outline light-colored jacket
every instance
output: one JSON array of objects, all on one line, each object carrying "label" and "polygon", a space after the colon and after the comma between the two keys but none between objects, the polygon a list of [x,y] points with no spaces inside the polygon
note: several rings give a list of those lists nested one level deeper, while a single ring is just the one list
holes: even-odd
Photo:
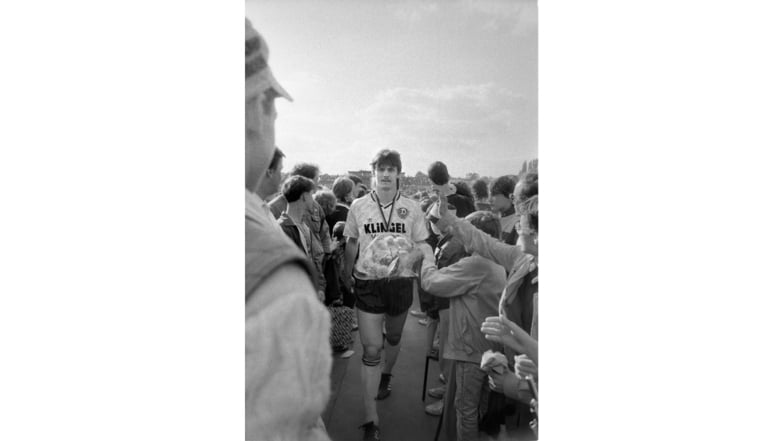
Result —
[{"label": "light-colored jacket", "polygon": [[328,340],[330,329],[330,314],[316,298],[314,286],[306,281],[315,275],[306,257],[279,228],[260,199],[246,191],[245,223],[246,227],[245,384],[245,418],[246,440],[285,441],[329,441],[320,416],[328,402],[330,391],[331,350]]},{"label": "light-colored jacket", "polygon": [[444,358],[480,364],[482,353],[489,349],[499,350],[498,346],[487,340],[481,330],[481,325],[486,317],[496,315],[498,303],[505,283],[505,273],[503,267],[477,254],[465,257],[450,266],[437,269],[431,254],[424,257],[421,273],[421,281],[423,289],[435,296],[449,298],[449,329],[444,348]]}]

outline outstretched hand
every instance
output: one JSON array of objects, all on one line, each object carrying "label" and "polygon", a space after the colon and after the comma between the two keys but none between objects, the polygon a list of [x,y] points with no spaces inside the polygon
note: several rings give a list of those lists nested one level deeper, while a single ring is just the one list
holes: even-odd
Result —
[{"label": "outstretched hand", "polygon": [[512,321],[502,316],[497,316],[493,317],[487,317],[481,326],[481,330],[485,335],[488,340],[506,345],[519,353],[525,352],[526,338],[531,338],[525,331]]},{"label": "outstretched hand", "polygon": [[526,354],[522,354],[514,357],[515,363],[514,367],[514,371],[515,375],[518,379],[523,380],[529,375],[536,377],[538,373],[538,368],[530,358]]}]

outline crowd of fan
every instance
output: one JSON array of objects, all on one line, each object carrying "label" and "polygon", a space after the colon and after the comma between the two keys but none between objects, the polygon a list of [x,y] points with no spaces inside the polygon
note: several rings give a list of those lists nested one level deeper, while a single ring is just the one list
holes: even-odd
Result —
[{"label": "crowd of fan", "polygon": [[[462,383],[468,390],[454,390],[446,399],[448,384],[427,390],[428,395],[438,400],[424,408],[426,413],[438,417],[447,409],[449,422],[458,411],[466,414],[480,407],[480,399],[485,400],[482,430],[497,436],[504,421],[503,412],[515,414],[493,395],[482,391],[483,380],[488,376],[479,367],[482,352],[498,348],[490,343],[493,338],[482,333],[482,323],[474,321],[470,330],[466,331],[464,322],[474,317],[489,317],[497,315],[500,298],[509,268],[502,272],[499,265],[487,265],[491,260],[471,257],[464,243],[453,234],[441,232],[433,220],[426,223],[429,235],[427,242],[433,251],[437,270],[449,267],[439,278],[424,278],[418,292],[420,310],[410,311],[427,330],[428,353],[439,360],[440,378],[445,384],[451,373],[455,378],[468,370],[475,378],[474,384]],[[359,177],[347,174],[336,179],[330,189],[319,185],[320,166],[310,163],[296,163],[281,183],[284,153],[277,147],[259,196],[267,201],[272,213],[284,232],[313,263],[318,275],[318,299],[327,306],[339,305],[354,308],[354,296],[349,282],[345,280],[344,255],[346,242],[343,231],[352,201],[367,194],[367,188]],[[447,209],[457,218],[464,218],[478,229],[505,244],[516,246],[520,235],[520,215],[526,213],[528,234],[536,234],[538,215],[538,173],[527,173],[521,180],[511,175],[498,177],[489,184],[479,178],[470,185],[462,181],[452,182],[457,192],[447,197]],[[427,214],[439,199],[438,193],[422,191],[411,196],[420,203],[421,211]],[[334,355],[347,358],[355,354],[349,345],[332,347]],[[472,334],[470,356],[461,348],[456,336],[465,339],[465,332]],[[505,379],[495,375],[492,390],[502,390]],[[447,435],[458,429],[457,422],[447,425]],[[454,409],[455,396],[459,396],[464,409]],[[527,393],[517,397],[516,390],[509,393],[515,398],[529,397]],[[502,325],[508,328],[516,325],[505,319]],[[520,211],[516,211],[515,200],[522,200]],[[352,317],[352,331],[357,329],[356,317]],[[533,305],[533,296],[529,293],[525,301]],[[529,246],[525,251],[535,256],[535,249]],[[477,425],[471,430],[479,430],[478,414],[474,419]],[[470,281],[471,275],[484,281]],[[495,415],[486,409],[495,406]],[[525,327],[531,332],[531,322]]]},{"label": "crowd of fan", "polygon": [[[426,353],[438,358],[443,385],[427,392],[438,400],[426,407],[427,414],[442,415],[446,439],[477,440],[481,433],[513,439],[535,439],[531,398],[536,395],[532,388],[538,378],[538,174],[529,173],[523,177],[501,176],[489,184],[479,179],[470,185],[454,181],[455,193],[447,196],[434,191],[414,194],[426,221],[427,245],[414,286],[419,298],[419,311],[411,311],[428,330]],[[298,270],[312,279],[316,298],[323,306],[353,308],[357,300],[350,274],[356,257],[347,255],[347,238],[344,234],[353,202],[367,193],[376,193],[354,175],[338,177],[329,189],[319,186],[319,166],[308,163],[296,163],[283,181],[284,152],[276,146],[258,176],[250,176],[246,165],[246,435],[248,439],[263,438],[278,430],[277,439],[329,439],[318,415],[324,407],[323,387],[329,383],[329,360],[312,369],[308,379],[313,385],[300,384],[304,395],[313,395],[313,400],[303,400],[301,420],[313,419],[293,435],[283,432],[298,420],[290,415],[286,418],[267,401],[275,397],[274,371],[260,360],[276,349],[275,335],[268,331],[285,311],[265,311],[277,297],[281,286],[298,293],[291,296],[300,306],[286,306],[275,302],[275,308],[298,308],[309,329],[310,335],[288,335],[286,344],[301,345],[302,354],[290,362],[295,366],[316,360],[317,356],[305,353],[307,344],[321,354],[327,335],[313,336],[312,332],[329,333],[322,323],[326,315],[309,300],[296,275],[276,281],[274,268],[284,262],[300,262],[277,237],[282,232],[307,260]],[[267,84],[280,96],[287,96],[267,68],[268,51],[260,35],[246,21],[246,162],[254,146],[248,113],[260,107],[251,102],[271,96],[263,90],[251,90],[257,71],[248,72],[249,58],[264,56],[262,73],[268,72]],[[331,347],[332,356],[351,358],[353,341]],[[377,419],[364,424],[365,439],[380,439]],[[379,387],[378,401],[389,395],[389,372]],[[486,355],[494,351],[504,355],[502,362],[494,367]],[[275,138],[267,138],[261,145],[272,150]],[[357,329],[356,317],[352,316],[351,329]],[[263,285],[275,280],[278,288]],[[274,222],[280,228],[276,231],[268,226]]]}]

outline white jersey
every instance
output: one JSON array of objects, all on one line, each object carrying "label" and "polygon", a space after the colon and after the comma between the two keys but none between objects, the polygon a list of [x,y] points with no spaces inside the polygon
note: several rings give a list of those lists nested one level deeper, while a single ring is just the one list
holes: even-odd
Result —
[{"label": "white jersey", "polygon": [[[426,240],[429,235],[425,225],[425,219],[419,204],[415,201],[404,196],[398,191],[392,202],[383,206],[379,203],[377,193],[373,191],[367,195],[354,201],[350,207],[343,235],[348,238],[357,238],[359,242],[359,253],[362,254],[369,244],[378,234],[389,233],[409,237],[414,243]],[[372,279],[372,277],[364,273],[355,264],[354,277],[361,279]]]}]

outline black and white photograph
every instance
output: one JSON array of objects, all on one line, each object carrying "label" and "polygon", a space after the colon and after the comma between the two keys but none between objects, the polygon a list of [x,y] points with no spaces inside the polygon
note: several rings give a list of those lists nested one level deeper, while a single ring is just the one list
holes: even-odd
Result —
[{"label": "black and white photograph", "polygon": [[538,430],[538,238],[537,1],[380,2],[246,1],[246,270],[245,399],[246,439],[337,440],[534,440]]},{"label": "black and white photograph", "polygon": [[[784,331],[780,250],[784,249],[784,212],[780,205],[784,109],[783,6],[768,1],[682,0],[675,3],[559,0],[249,0],[238,1],[142,0],[127,2],[38,0],[0,3],[0,207],[0,440],[214,441],[684,440],[783,440],[784,359],[779,349]],[[244,31],[245,83],[240,86],[239,37]],[[539,228],[540,175],[545,217]]]},{"label": "black and white photograph", "polygon": [[246,439],[420,440],[537,439],[538,310],[537,2],[488,0],[449,2],[246,2],[245,59],[246,105],[246,335]]}]

